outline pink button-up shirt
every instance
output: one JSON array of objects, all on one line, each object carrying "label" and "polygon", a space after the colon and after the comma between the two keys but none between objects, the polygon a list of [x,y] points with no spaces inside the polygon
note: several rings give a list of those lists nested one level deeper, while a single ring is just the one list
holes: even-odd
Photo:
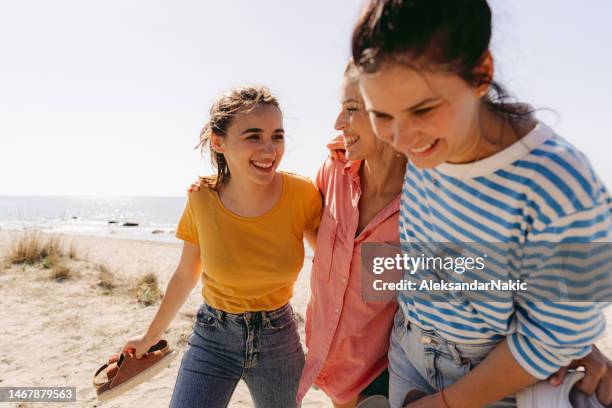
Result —
[{"label": "pink button-up shirt", "polygon": [[397,307],[396,303],[365,302],[362,298],[360,270],[360,251],[362,242],[374,242],[399,241],[398,222],[400,195],[379,212],[357,236],[359,213],[358,204],[361,194],[361,186],[359,172],[361,161],[340,162],[329,158],[318,172],[316,182],[325,198],[325,206],[317,238],[317,243],[311,275],[311,298],[307,308],[305,329],[308,352],[296,400],[300,402],[313,383],[320,387],[337,403],[348,403],[373,381],[387,366],[387,353],[390,332]]}]

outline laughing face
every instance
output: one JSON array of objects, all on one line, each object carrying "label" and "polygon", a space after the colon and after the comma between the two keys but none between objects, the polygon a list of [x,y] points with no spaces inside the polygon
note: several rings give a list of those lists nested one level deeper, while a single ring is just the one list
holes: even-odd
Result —
[{"label": "laughing face", "polygon": [[236,115],[233,119],[225,135],[221,136],[212,134],[211,142],[212,148],[216,151],[223,154],[228,164],[232,177],[237,177],[261,185],[269,185],[274,179],[276,171],[284,153],[284,133],[281,113],[277,107],[267,104],[259,104],[252,109]]},{"label": "laughing face", "polygon": [[334,126],[336,130],[341,131],[343,136],[346,150],[346,157],[350,160],[363,160],[377,153],[379,146],[384,143],[376,138],[369,122],[367,114],[364,108],[364,103],[359,92],[358,82],[345,79],[343,85],[341,99],[342,105]]},{"label": "laughing face", "polygon": [[414,165],[420,168],[433,168],[445,162],[464,163],[475,160],[478,156],[478,130],[480,103],[483,90],[469,85],[457,75],[439,72],[417,71],[403,65],[391,64],[382,67],[378,72],[360,74],[360,88],[371,123],[377,137],[393,145],[395,149],[405,154]]}]

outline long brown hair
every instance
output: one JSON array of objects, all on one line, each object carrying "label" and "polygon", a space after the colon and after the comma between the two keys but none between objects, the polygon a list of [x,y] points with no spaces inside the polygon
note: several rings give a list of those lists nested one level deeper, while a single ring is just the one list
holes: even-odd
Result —
[{"label": "long brown hair", "polygon": [[250,111],[259,104],[271,105],[281,110],[277,98],[271,93],[269,89],[263,86],[244,86],[232,90],[219,97],[210,108],[210,117],[200,133],[199,143],[195,148],[200,148],[202,153],[208,147],[210,151],[211,164],[218,174],[206,177],[201,177],[201,181],[210,189],[217,191],[225,184],[229,181],[231,174],[226,160],[223,154],[214,151],[210,146],[212,133],[221,137],[225,137],[234,117],[238,114]]},{"label": "long brown hair", "polygon": [[502,85],[477,69],[489,49],[492,31],[492,14],[487,0],[370,0],[354,29],[352,37],[352,53],[355,64],[362,70],[369,73],[376,72],[385,64],[389,62],[404,64],[416,68],[438,67],[448,72],[456,74],[469,84],[475,86],[486,84],[490,86],[488,94],[482,100],[491,111],[508,119],[519,120],[531,117],[532,110],[524,105],[515,103]]}]

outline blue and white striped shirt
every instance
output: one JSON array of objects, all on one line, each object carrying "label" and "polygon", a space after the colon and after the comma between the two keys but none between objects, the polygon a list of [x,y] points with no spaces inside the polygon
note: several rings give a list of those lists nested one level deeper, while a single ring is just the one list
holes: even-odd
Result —
[{"label": "blue and white striped shirt", "polygon": [[[400,239],[404,242],[458,242],[513,243],[519,245],[541,242],[546,243],[612,241],[612,201],[605,187],[594,172],[585,156],[541,122],[528,135],[502,151],[478,162],[467,164],[443,164],[433,169],[418,169],[409,162],[406,170],[400,212]],[[433,330],[450,341],[476,344],[507,339],[510,350],[521,366],[536,378],[544,379],[573,360],[585,356],[606,327],[602,311],[605,303],[583,302],[565,303],[553,301],[536,302],[511,296],[502,301],[488,302],[463,301],[433,302],[413,296],[407,291],[399,293],[399,303],[408,320],[426,330]]]}]

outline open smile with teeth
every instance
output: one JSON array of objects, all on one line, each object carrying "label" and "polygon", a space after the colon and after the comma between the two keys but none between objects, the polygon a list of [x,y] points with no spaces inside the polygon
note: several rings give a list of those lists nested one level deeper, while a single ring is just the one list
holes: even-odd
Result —
[{"label": "open smile with teeth", "polygon": [[348,147],[356,143],[359,139],[359,137],[349,136],[344,136],[344,142],[346,147]]},{"label": "open smile with teeth", "polygon": [[255,167],[262,170],[269,170],[273,168],[275,161],[269,162],[251,161],[251,164]]},{"label": "open smile with teeth", "polygon": [[436,139],[436,140],[428,144],[417,148],[411,149],[409,150],[413,153],[419,154],[424,153],[429,151],[434,147],[436,146],[439,140],[440,139]]}]

